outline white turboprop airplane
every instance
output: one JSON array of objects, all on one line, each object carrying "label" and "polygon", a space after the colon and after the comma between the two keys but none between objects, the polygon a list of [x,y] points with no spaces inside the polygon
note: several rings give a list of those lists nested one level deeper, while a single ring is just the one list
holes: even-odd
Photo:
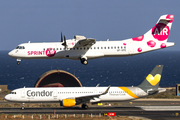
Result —
[{"label": "white turboprop airplane", "polygon": [[8,53],[9,56],[17,59],[17,63],[19,66],[21,59],[47,59],[64,58],[76,60],[80,60],[82,64],[86,65],[87,64],[89,59],[94,59],[104,57],[119,57],[130,56],[147,52],[155,50],[172,46],[175,44],[171,42],[167,42],[168,38],[171,28],[174,17],[174,15],[162,15],[157,22],[156,25],[143,35],[138,37],[127,39],[119,41],[96,41],[95,39],[91,38],[87,38],[83,36],[75,36],[74,39],[69,39],[67,41],[64,35],[64,40],[61,32],[61,42],[36,43],[29,43],[31,42],[21,44],[16,47],[17,48]]},{"label": "white turboprop airplane", "polygon": [[[20,102],[24,103],[31,102],[55,102],[60,103],[61,106],[67,107],[71,107],[80,104],[82,104],[82,108],[87,108],[89,107],[85,104],[87,103],[91,103],[93,104],[101,102],[115,102],[120,101],[131,100],[143,97],[147,97],[147,96],[156,94],[162,92],[166,91],[166,89],[162,88],[158,88],[160,82],[163,65],[157,65],[146,78],[139,86],[135,87],[109,87],[111,86],[105,87],[55,87],[51,87],[31,88],[21,88],[13,90],[11,93],[5,96],[5,100],[12,102]],[[24,106],[22,106],[22,109],[24,109]]]}]

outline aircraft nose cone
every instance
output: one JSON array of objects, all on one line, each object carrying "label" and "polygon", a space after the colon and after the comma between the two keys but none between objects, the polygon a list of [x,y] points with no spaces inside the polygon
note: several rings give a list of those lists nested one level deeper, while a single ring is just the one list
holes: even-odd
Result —
[{"label": "aircraft nose cone", "polygon": [[7,95],[3,98],[7,101],[9,100],[9,95]]},{"label": "aircraft nose cone", "polygon": [[11,50],[8,54],[8,56],[12,56],[13,55]]}]

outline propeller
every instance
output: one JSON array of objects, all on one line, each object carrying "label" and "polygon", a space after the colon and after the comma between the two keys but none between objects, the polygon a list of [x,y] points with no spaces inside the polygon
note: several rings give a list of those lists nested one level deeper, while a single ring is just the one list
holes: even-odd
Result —
[{"label": "propeller", "polygon": [[61,31],[61,42],[63,42],[63,38],[62,33]]},{"label": "propeller", "polygon": [[[64,36],[64,40],[63,40],[62,32],[61,32],[61,42],[63,42],[62,45],[65,46],[65,50],[67,46],[67,43],[66,43],[66,37]],[[64,42],[63,41],[64,41]]]}]

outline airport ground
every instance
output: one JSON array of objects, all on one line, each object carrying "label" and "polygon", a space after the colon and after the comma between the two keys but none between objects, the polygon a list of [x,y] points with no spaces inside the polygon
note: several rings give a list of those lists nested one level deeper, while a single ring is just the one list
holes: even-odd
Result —
[{"label": "airport ground", "polygon": [[[158,94],[154,96],[151,96],[147,98],[139,99],[131,101],[118,102],[114,103],[105,103],[97,105],[94,105],[88,104],[89,108],[86,110],[81,109],[81,106],[79,105],[69,108],[65,108],[61,106],[57,103],[29,103],[25,104],[25,109],[21,111],[21,103],[10,103],[4,100],[3,99],[3,95],[7,94],[8,93],[4,93],[0,95],[1,100],[0,101],[0,119],[3,120],[14,120],[19,119],[17,120],[24,119],[28,120],[37,119],[69,119],[67,120],[85,119],[104,120],[108,120],[112,119],[121,120],[144,120],[148,119],[157,120],[179,120],[180,118],[180,97],[176,96],[175,89],[176,88],[170,88],[164,93]],[[114,112],[116,113],[116,117],[109,117],[107,114],[110,112]]]}]

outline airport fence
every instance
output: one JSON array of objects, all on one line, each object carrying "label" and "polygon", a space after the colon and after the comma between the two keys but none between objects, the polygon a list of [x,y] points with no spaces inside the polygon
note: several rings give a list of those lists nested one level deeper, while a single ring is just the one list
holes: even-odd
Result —
[{"label": "airport fence", "polygon": [[99,120],[104,119],[102,120],[107,119],[111,119],[109,118],[114,119],[116,117],[116,118],[121,116],[108,116],[106,114],[100,113],[98,114],[1,114],[0,116],[0,120],[21,120],[26,119],[24,120],[40,119],[44,120],[57,119],[66,119],[70,120],[73,119],[71,120],[80,119],[90,119],[88,120],[95,119]]}]

